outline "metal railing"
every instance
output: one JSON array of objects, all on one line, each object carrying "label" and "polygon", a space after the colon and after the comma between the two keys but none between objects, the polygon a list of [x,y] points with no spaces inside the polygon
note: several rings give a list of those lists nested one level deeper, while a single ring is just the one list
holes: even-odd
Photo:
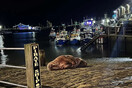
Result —
[{"label": "metal railing", "polygon": [[[20,87],[27,88],[27,86],[22,85],[9,82],[4,81],[0,81],[0,83],[9,85],[16,86]],[[0,64],[0,67],[4,67],[13,68],[22,69],[26,69],[26,67],[19,66],[7,65]],[[24,50],[24,48],[0,48],[0,50]]]},{"label": "metal railing", "polygon": [[132,37],[132,27],[109,27],[105,28],[105,31],[108,36],[117,36],[128,37]]},{"label": "metal railing", "polygon": [[0,67],[4,67],[15,68],[22,69],[26,69],[26,67],[19,66],[7,65],[0,64]]},{"label": "metal railing", "polygon": [[23,88],[27,88],[27,86],[17,84],[8,82],[2,81],[0,81],[0,83],[6,84],[14,86],[22,87]]},{"label": "metal railing", "polygon": [[[0,81],[0,83],[1,83],[14,86],[22,87],[26,88],[24,87],[35,88],[42,88],[41,80],[40,65],[40,59],[39,54],[41,51],[39,49],[39,44],[33,43],[29,43],[31,44],[26,44],[25,43],[24,48],[0,48],[0,50],[23,50],[25,51],[25,55],[26,67],[19,66],[7,65],[0,64],[1,67],[18,68],[16,69],[26,69],[26,70],[27,86],[17,84],[3,81]],[[42,56],[41,54],[40,56]]]},{"label": "metal railing", "polygon": [[24,50],[24,48],[0,48],[0,50]]}]

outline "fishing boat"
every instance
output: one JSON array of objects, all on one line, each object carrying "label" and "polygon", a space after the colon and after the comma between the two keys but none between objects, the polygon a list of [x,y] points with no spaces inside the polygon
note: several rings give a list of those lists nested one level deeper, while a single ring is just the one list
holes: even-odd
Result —
[{"label": "fishing boat", "polygon": [[49,35],[50,40],[54,41],[56,37],[56,34],[55,29],[52,28]]},{"label": "fishing boat", "polygon": [[80,29],[77,29],[75,27],[71,33],[70,38],[70,44],[72,45],[76,45],[80,43]]},{"label": "fishing boat", "polygon": [[56,38],[56,44],[59,45],[64,45],[66,42],[66,40],[64,36],[60,36]]},{"label": "fishing boat", "polygon": [[56,44],[59,45],[63,45],[67,43],[67,31],[63,30],[64,31],[59,32],[61,33],[57,32],[56,37]]},{"label": "fishing boat", "polygon": [[80,42],[80,35],[77,33],[73,34],[71,34],[70,40],[70,44],[75,45],[79,44]]},{"label": "fishing boat", "polygon": [[91,40],[93,39],[93,35],[90,33],[85,33],[80,35],[81,37],[81,41],[79,42],[83,45],[87,43]]}]

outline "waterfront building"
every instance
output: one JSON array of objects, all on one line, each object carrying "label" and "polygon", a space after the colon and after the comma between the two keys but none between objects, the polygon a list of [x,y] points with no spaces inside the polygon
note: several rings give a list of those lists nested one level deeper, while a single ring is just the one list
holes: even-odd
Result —
[{"label": "waterfront building", "polygon": [[130,14],[130,5],[128,4],[126,4],[125,8],[126,6],[126,14]]},{"label": "waterfront building", "polygon": [[118,26],[122,26],[126,21],[130,21],[128,22],[132,21],[132,11],[131,13],[132,6],[129,4],[131,3],[127,4],[124,4],[120,6],[120,7],[113,11],[114,14],[112,15],[112,19],[109,20],[113,22],[110,22],[110,25],[112,25],[112,27]]},{"label": "waterfront building", "polygon": [[126,8],[123,6],[121,6],[120,9],[120,16],[124,16],[125,14]]},{"label": "waterfront building", "polygon": [[13,28],[21,30],[28,29],[29,29],[29,30],[33,28],[31,26],[20,23],[14,26],[13,27]]},{"label": "waterfront building", "polygon": [[118,7],[117,12],[117,18],[121,17],[120,16],[120,9]]},{"label": "waterfront building", "polygon": [[130,18],[131,14],[131,10],[130,10],[132,7],[128,4],[124,5],[123,5],[116,9],[114,12],[115,19],[125,18],[126,19]]}]

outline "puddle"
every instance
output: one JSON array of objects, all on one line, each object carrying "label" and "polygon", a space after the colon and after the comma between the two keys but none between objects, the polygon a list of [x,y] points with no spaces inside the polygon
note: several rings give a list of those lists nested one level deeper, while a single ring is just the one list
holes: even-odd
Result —
[{"label": "puddle", "polygon": [[[121,84],[128,83],[126,82],[132,81],[132,76],[128,76],[130,77],[126,77],[118,81],[115,81],[111,83],[115,86],[117,86]],[[131,82],[131,83],[132,83],[132,82]]]},{"label": "puddle", "polygon": [[108,61],[112,61],[113,63],[113,61],[116,62],[125,62],[132,61],[132,59],[130,58],[111,58],[113,59],[109,59]]},{"label": "puddle", "polygon": [[132,67],[127,67],[124,69],[132,69]]},{"label": "puddle", "polygon": [[132,58],[107,58],[103,57],[105,58],[96,58],[97,63],[98,61],[101,62],[132,62]]}]

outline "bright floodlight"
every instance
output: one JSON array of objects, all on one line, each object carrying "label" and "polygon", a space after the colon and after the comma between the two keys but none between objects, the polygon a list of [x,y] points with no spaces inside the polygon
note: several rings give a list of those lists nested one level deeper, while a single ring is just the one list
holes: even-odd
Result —
[{"label": "bright floodlight", "polygon": [[117,10],[112,11],[115,13],[117,13]]},{"label": "bright floodlight", "polygon": [[105,22],[104,18],[103,20],[102,18],[102,24],[106,23]]},{"label": "bright floodlight", "polygon": [[2,25],[0,25],[0,29],[2,29]]},{"label": "bright floodlight", "polygon": [[29,25],[28,29],[32,29],[31,25],[30,27]]},{"label": "bright floodlight", "polygon": [[90,25],[93,23],[89,21],[86,23]]},{"label": "bright floodlight", "polygon": [[111,21],[109,19],[105,20],[107,21],[107,23]]},{"label": "bright floodlight", "polygon": [[95,21],[92,22],[95,23]]}]

